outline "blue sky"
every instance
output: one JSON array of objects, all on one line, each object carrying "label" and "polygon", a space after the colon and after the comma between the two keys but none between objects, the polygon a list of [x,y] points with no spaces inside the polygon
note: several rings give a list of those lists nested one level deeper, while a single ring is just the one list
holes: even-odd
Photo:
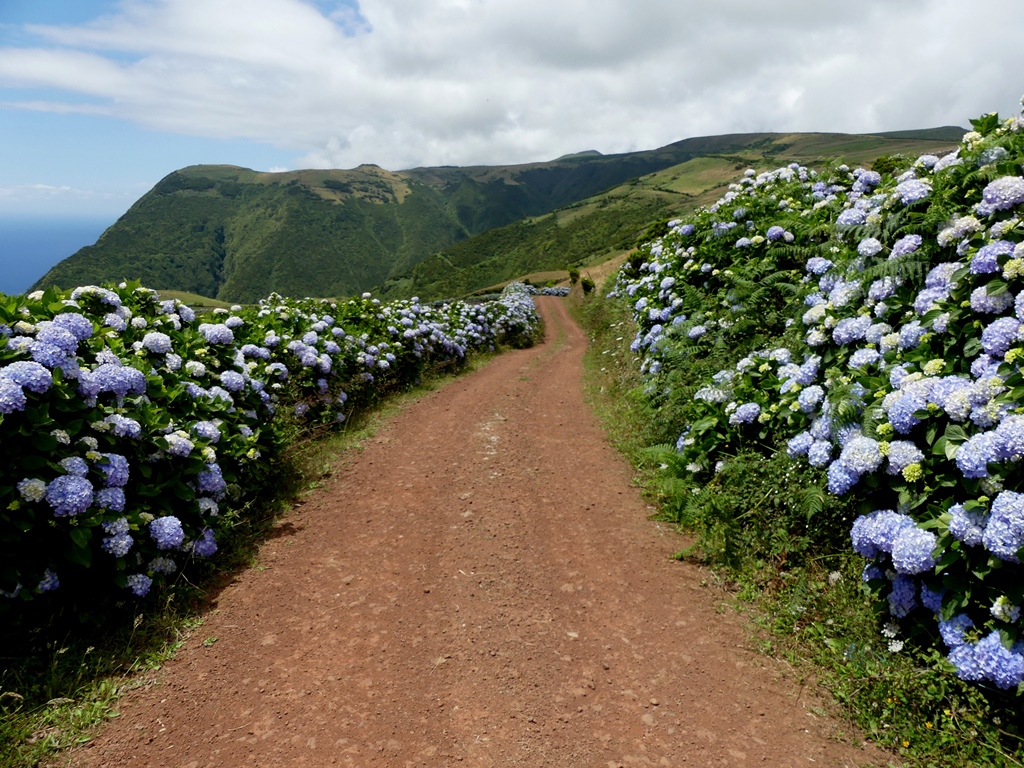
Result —
[{"label": "blue sky", "polygon": [[0,0],[0,215],[119,215],[167,173],[193,163],[229,163],[264,170],[354,166],[369,161],[393,170],[424,165],[502,164],[543,160],[586,149],[615,152],[657,147],[686,137],[745,131],[879,131],[958,124],[987,111],[1014,112],[1024,91],[1024,5],[1017,0],[863,0],[857,3],[804,0],[676,0],[349,0]]}]

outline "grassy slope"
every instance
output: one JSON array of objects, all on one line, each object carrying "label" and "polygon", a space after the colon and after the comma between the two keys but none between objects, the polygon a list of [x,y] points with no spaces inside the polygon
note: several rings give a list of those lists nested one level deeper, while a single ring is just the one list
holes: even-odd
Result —
[{"label": "grassy slope", "polygon": [[945,129],[883,137],[834,134],[743,134],[689,139],[654,150],[616,155],[581,153],[554,161],[517,166],[420,168],[394,173],[369,164],[350,170],[307,170],[268,174],[234,166],[193,166],[171,173],[92,244],[55,266],[34,287],[89,284],[139,278],[144,284],[169,286],[229,301],[251,302],[273,291],[291,295],[351,295],[378,285],[390,296],[439,297],[462,294],[526,273],[588,263],[623,252],[651,224],[710,201],[743,167],[840,156],[855,164],[895,152],[914,154],[949,144],[931,137]]},{"label": "grassy slope", "polygon": [[[746,146],[727,153],[715,153],[701,156],[627,181],[544,216],[520,221],[455,244],[427,258],[408,271],[385,282],[378,290],[389,297],[418,295],[426,300],[465,295],[532,273],[590,265],[623,255],[653,225],[713,202],[744,169],[773,167],[793,161],[818,166],[825,160],[841,160],[852,165],[868,165],[881,155],[898,154],[917,157],[921,153],[951,149],[952,144],[942,136],[954,132],[961,137],[962,129],[934,129],[921,138],[916,131],[893,137],[834,134],[800,134],[758,135]],[[927,137],[937,132],[937,139]]]}]

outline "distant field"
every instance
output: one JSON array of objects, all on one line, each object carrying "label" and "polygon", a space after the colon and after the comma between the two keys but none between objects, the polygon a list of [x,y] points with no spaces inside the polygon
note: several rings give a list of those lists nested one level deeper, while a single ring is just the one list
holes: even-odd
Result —
[{"label": "distant field", "polygon": [[165,300],[170,299],[176,299],[189,306],[198,309],[230,308],[234,304],[197,294],[176,290],[164,290],[162,289],[157,291],[161,298]]}]

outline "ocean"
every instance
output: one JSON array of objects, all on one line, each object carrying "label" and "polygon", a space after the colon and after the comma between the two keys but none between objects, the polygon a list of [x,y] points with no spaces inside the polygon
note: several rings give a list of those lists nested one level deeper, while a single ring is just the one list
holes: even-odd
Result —
[{"label": "ocean", "polygon": [[61,217],[13,216],[0,214],[0,293],[13,294],[24,293],[56,263],[71,255],[84,246],[94,244],[101,234],[114,223],[117,217]]}]

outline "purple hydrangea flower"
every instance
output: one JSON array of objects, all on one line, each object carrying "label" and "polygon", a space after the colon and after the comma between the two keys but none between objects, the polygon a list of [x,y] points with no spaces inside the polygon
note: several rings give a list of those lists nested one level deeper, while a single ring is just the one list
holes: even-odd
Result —
[{"label": "purple hydrangea flower", "polygon": [[15,412],[24,410],[27,404],[27,399],[21,387],[14,381],[4,376],[0,376],[0,414],[10,414]]},{"label": "purple hydrangea flower", "polygon": [[841,496],[853,487],[859,479],[860,475],[850,470],[843,462],[836,460],[830,464],[827,471],[828,479],[828,489],[830,493]]},{"label": "purple hydrangea flower", "polygon": [[126,502],[126,498],[122,487],[106,487],[101,489],[96,493],[94,501],[95,505],[99,508],[117,512],[123,512]]},{"label": "purple hydrangea flower", "polygon": [[975,312],[983,314],[999,314],[1013,306],[1014,300],[1013,294],[1007,291],[994,295],[989,294],[987,286],[981,286],[972,291],[970,298],[970,306]]},{"label": "purple hydrangea flower", "polygon": [[130,439],[138,439],[141,435],[141,426],[138,421],[119,414],[110,414],[103,420],[107,423],[111,424],[113,434],[118,437],[126,437]]},{"label": "purple hydrangea flower", "polygon": [[843,228],[857,226],[864,224],[867,218],[865,212],[856,208],[849,208],[842,211],[836,219],[836,227]]},{"label": "purple hydrangea flower", "polygon": [[833,266],[833,262],[822,257],[811,257],[806,264],[806,271],[810,274],[821,276]]},{"label": "purple hydrangea flower", "polygon": [[219,378],[225,389],[229,391],[236,392],[242,391],[245,386],[245,379],[243,375],[235,371],[225,371],[220,374]]},{"label": "purple hydrangea flower", "polygon": [[921,420],[914,414],[927,408],[927,402],[923,397],[913,392],[903,392],[890,403],[887,414],[890,423],[898,434],[908,434]]},{"label": "purple hydrangea flower", "polygon": [[955,462],[965,477],[970,478],[981,478],[988,477],[988,464],[999,460],[997,441],[993,432],[982,432],[972,436],[965,442],[960,445],[956,453]]},{"label": "purple hydrangea flower", "polygon": [[226,482],[223,477],[218,463],[206,464],[206,469],[199,473],[197,477],[197,484],[200,491],[212,495],[222,493],[226,488]]},{"label": "purple hydrangea flower", "polygon": [[79,341],[83,341],[88,339],[93,335],[94,329],[92,322],[84,316],[78,313],[70,312],[58,314],[52,318],[52,324],[67,331],[73,335]]}]

